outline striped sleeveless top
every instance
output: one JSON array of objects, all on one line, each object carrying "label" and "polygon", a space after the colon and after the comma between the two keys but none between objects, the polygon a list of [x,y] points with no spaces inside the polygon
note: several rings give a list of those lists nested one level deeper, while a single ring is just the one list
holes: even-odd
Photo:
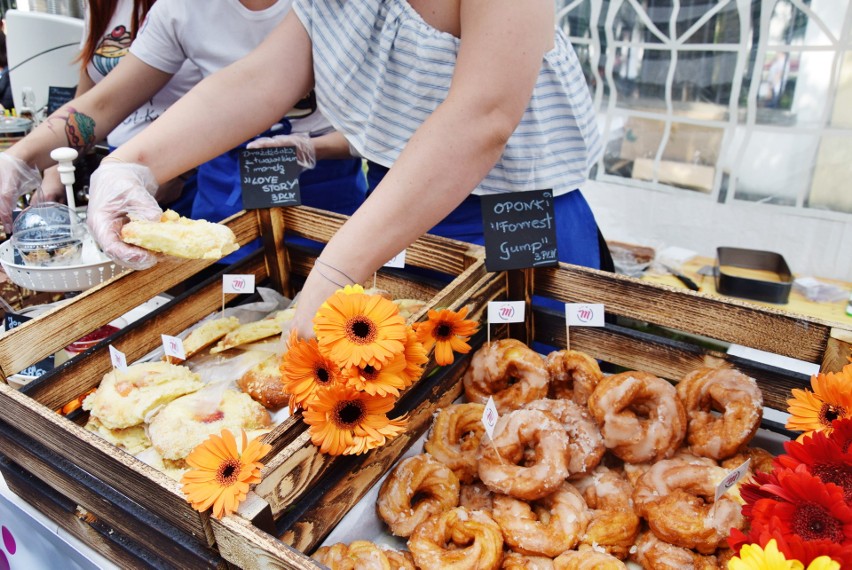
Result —
[{"label": "striped sleeveless top", "polygon": [[[334,126],[362,156],[387,167],[391,167],[414,132],[448,95],[460,39],[430,27],[405,0],[295,0],[293,8],[312,40],[315,86],[319,108]],[[546,54],[531,99],[520,123],[510,138],[501,158],[473,192],[479,194],[548,189],[558,195],[580,187],[602,149],[593,104],[576,54],[564,34],[557,28],[554,48]]]}]

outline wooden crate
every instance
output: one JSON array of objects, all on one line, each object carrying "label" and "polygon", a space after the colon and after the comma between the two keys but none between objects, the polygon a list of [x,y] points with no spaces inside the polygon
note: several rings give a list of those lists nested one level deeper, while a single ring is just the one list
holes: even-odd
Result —
[{"label": "wooden crate", "polygon": [[[116,346],[132,362],[161,345],[161,334],[175,335],[222,306],[221,272],[186,292],[82,354],[28,385],[21,393],[0,382],[0,405],[6,426],[15,437],[0,438],[0,452],[11,462],[113,529],[118,537],[155,536],[150,527],[162,522],[174,535],[189,539],[200,553],[195,559],[202,567],[222,564],[221,545],[234,541],[244,530],[219,530],[204,514],[193,511],[182,494],[178,483],[52,410],[97,386],[111,366],[107,345]],[[205,268],[210,262],[166,261],[147,271],[124,273],[66,304],[0,336],[0,370],[4,376],[46,356]],[[241,509],[239,520],[253,533],[274,534],[276,522],[318,484],[330,485],[354,464],[352,459],[321,455],[307,436],[306,427],[298,414],[275,427],[266,439],[274,448],[265,460],[262,482]],[[399,270],[379,271],[376,284],[396,296],[427,300],[421,316],[431,307],[472,308],[472,318],[483,319],[487,302],[501,295],[495,277],[486,272],[480,247],[426,235],[406,250],[406,266],[442,274],[447,282],[416,277]],[[284,227],[288,234],[325,243],[346,218],[307,208],[242,213],[226,221],[243,244],[262,236],[265,255],[255,255],[225,272],[255,274],[257,284],[267,283],[291,296],[314,262],[316,252],[284,243]],[[400,399],[397,411],[412,413],[414,429],[422,429],[431,413],[424,406],[425,400],[446,401],[446,388],[456,386],[465,362],[461,360],[457,366],[443,370],[430,363],[427,374]],[[279,542],[270,550],[293,567],[303,566],[304,556]],[[49,467],[52,462],[65,462],[92,476],[90,481],[67,478]],[[114,549],[96,542],[95,548],[123,564]],[[14,476],[10,485],[19,494],[32,496],[33,490],[15,486],[23,479]],[[49,454],[53,461],[31,459]],[[168,541],[162,536],[150,544]]]}]

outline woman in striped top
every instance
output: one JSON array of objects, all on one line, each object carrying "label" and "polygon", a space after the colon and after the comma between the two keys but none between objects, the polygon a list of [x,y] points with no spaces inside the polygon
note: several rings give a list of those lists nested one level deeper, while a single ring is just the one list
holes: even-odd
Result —
[{"label": "woman in striped top", "polygon": [[[295,324],[302,335],[312,336],[310,321],[317,307],[343,282],[361,281],[462,205],[459,238],[480,214],[468,207],[471,194],[553,189],[560,228],[560,258],[597,267],[599,254],[596,223],[578,189],[601,149],[593,107],[577,58],[563,34],[556,27],[553,0],[295,0],[292,11],[255,51],[236,64],[202,82],[150,128],[116,151],[108,168],[133,170],[119,161],[144,165],[160,180],[212,156],[265,128],[314,86],[320,108],[355,151],[373,163],[390,168],[367,201],[329,242],[303,288]],[[239,102],[240,121],[214,120],[232,115],[234,101]],[[181,145],[179,133],[189,133],[201,144]],[[93,183],[92,192],[110,191]]]}]

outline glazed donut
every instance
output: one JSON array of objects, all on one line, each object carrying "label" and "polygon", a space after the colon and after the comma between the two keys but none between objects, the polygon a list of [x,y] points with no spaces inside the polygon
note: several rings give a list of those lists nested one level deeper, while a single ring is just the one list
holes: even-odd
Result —
[{"label": "glazed donut", "polygon": [[597,551],[590,547],[587,547],[579,550],[565,552],[554,559],[553,564],[554,570],[626,570],[627,566],[619,559],[609,554]]},{"label": "glazed donut", "polygon": [[358,540],[349,544],[339,543],[318,548],[312,557],[332,570],[415,570],[414,562],[405,556],[410,553],[404,552],[399,552],[380,546],[368,541]]},{"label": "glazed donut", "polygon": [[546,358],[545,363],[549,378],[548,398],[557,399],[569,399],[578,404],[585,406],[594,389],[603,377],[598,362],[586,353],[573,350],[562,350],[551,352]]},{"label": "glazed donut", "polygon": [[524,343],[514,339],[504,339],[485,343],[472,357],[470,365],[463,378],[465,394],[468,401],[484,404],[492,397],[500,414],[516,408],[523,404],[546,396],[548,377],[543,358]]},{"label": "glazed donut", "polygon": [[[699,456],[684,448],[680,448],[668,459],[681,461],[685,463],[715,467],[719,465],[717,462],[709,458]],[[654,463],[648,462],[635,464],[627,463],[623,463],[623,470],[626,477],[631,486],[635,487],[640,477],[652,467]]]},{"label": "glazed donut", "polygon": [[459,481],[450,469],[427,454],[421,454],[404,459],[394,468],[381,485],[377,502],[377,511],[381,519],[385,521],[394,535],[404,537],[410,536],[416,526],[432,515],[457,506],[459,498]]},{"label": "glazed donut", "polygon": [[721,462],[720,466],[726,470],[730,471],[740,466],[747,460],[751,460],[750,469],[751,473],[758,472],[771,473],[774,469],[775,456],[762,448],[750,447],[735,455]]},{"label": "glazed donut", "polygon": [[573,476],[590,472],[599,464],[606,450],[599,428],[586,407],[569,400],[560,400],[545,399],[534,401],[523,406],[527,409],[535,409],[549,413],[561,423],[566,431],[569,441],[567,452],[569,474]]},{"label": "glazed donut", "polygon": [[516,552],[508,552],[503,556],[502,570],[554,570],[553,559],[545,557],[524,555]]},{"label": "glazed donut", "polygon": [[479,449],[479,479],[493,492],[506,494],[519,499],[530,500],[540,499],[555,491],[568,476],[566,449],[568,445],[568,436],[560,423],[551,415],[541,411],[520,409],[510,412],[500,417],[494,429],[494,439],[490,441],[482,440]]},{"label": "glazed donut", "polygon": [[744,521],[738,502],[725,494],[714,504],[716,485],[727,475],[723,468],[697,464],[692,464],[679,460],[662,460],[652,466],[638,481],[633,493],[633,500],[636,513],[646,519],[651,530],[659,539],[677,546],[693,549],[702,554],[711,554],[721,545],[725,544],[731,528],[743,529]]},{"label": "glazed donut", "polygon": [[601,429],[605,444],[618,458],[630,463],[641,463],[671,456],[684,440],[686,429],[686,414],[674,387],[666,381],[646,372],[630,371],[606,377],[600,382],[589,399],[588,407]]},{"label": "glazed donut", "polygon": [[469,510],[482,510],[490,515],[493,508],[493,498],[494,494],[481,482],[475,482],[461,485],[459,497],[459,506],[465,507]]},{"label": "glazed donut", "polygon": [[480,440],[485,430],[482,421],[485,405],[477,403],[453,404],[439,410],[431,426],[423,449],[440,462],[450,467],[462,483],[472,482],[477,477],[477,461],[476,454]]},{"label": "glazed donut", "polygon": [[601,549],[621,560],[626,558],[640,530],[640,519],[633,510],[632,495],[632,487],[623,474],[600,465],[594,472],[578,480],[572,482],[582,495],[591,512],[591,519],[580,543]]},{"label": "glazed donut", "polygon": [[524,554],[554,557],[567,550],[574,548],[585,530],[590,518],[590,514],[580,493],[570,483],[563,483],[556,491],[537,501],[527,502],[504,495],[494,495],[493,500],[493,517],[503,532],[504,541],[512,550]]},{"label": "glazed donut", "polygon": [[717,570],[727,566],[719,566],[715,556],[702,556],[686,548],[679,547],[660,540],[651,531],[644,531],[638,538],[634,550],[631,555],[631,560],[644,568],[659,570]]},{"label": "glazed donut", "polygon": [[457,507],[431,517],[418,526],[407,541],[416,565],[420,568],[451,570],[499,570],[502,561],[503,539],[499,526],[485,513],[478,511],[469,511],[461,507]]},{"label": "glazed donut", "polygon": [[755,434],[761,422],[763,405],[762,393],[754,379],[732,368],[702,368],[689,373],[677,384],[676,391],[684,405],[688,417],[687,440],[691,450],[696,454],[718,460],[724,459],[734,455],[746,447]]}]

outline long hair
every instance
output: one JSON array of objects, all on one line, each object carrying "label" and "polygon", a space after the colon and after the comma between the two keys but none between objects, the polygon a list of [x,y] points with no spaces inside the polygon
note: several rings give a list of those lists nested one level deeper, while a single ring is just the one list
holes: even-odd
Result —
[{"label": "long hair", "polygon": [[[100,42],[106,33],[109,22],[115,12],[119,0],[89,0],[89,23],[88,36],[78,58],[84,67],[90,63]],[[133,9],[131,15],[130,30],[131,38],[135,39],[140,26],[144,21],[151,7],[156,0],[133,0]]]}]

